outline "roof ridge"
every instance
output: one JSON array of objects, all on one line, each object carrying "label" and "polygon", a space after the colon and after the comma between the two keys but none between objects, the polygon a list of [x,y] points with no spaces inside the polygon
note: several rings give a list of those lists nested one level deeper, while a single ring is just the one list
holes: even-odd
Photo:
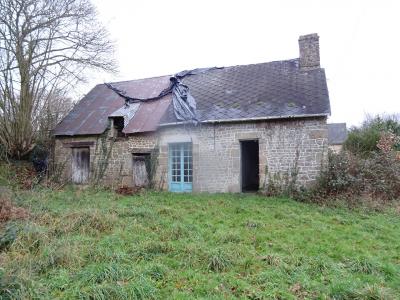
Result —
[{"label": "roof ridge", "polygon": [[[156,76],[141,78],[133,79],[129,80],[115,81],[111,82],[107,82],[107,83],[114,84],[130,82],[133,82],[143,80],[153,79],[165,77],[169,76],[169,77],[173,76],[171,74],[167,74],[167,75]],[[100,85],[104,85],[106,83],[100,83],[102,84],[98,84]]]},{"label": "roof ridge", "polygon": [[[243,67],[259,65],[267,64],[272,63],[283,62],[281,63],[288,62],[295,62],[299,60],[299,58],[293,58],[291,59],[277,60],[265,62],[256,63],[246,64],[235,65],[218,67],[220,69],[226,69],[238,67]],[[156,76],[140,78],[135,79],[118,81],[108,82],[106,83],[114,84],[130,82],[133,82],[143,80],[153,79],[165,77],[170,76],[168,77],[174,76],[171,74],[168,74],[164,75]],[[211,69],[210,71],[219,70],[217,69]],[[203,67],[200,67],[201,70]],[[208,67],[204,67],[205,68],[207,68]],[[175,73],[176,74],[180,72]],[[201,74],[196,74],[199,75]]]}]

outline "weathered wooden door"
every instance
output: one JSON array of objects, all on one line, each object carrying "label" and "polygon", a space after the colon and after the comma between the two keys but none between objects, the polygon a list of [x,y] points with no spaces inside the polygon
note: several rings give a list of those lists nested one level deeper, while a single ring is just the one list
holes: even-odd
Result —
[{"label": "weathered wooden door", "polygon": [[149,183],[149,178],[146,166],[146,162],[147,156],[143,155],[144,156],[133,156],[133,185],[136,187],[147,187]]},{"label": "weathered wooden door", "polygon": [[72,182],[76,184],[83,184],[88,182],[89,178],[90,155],[90,153],[89,148],[72,148]]}]

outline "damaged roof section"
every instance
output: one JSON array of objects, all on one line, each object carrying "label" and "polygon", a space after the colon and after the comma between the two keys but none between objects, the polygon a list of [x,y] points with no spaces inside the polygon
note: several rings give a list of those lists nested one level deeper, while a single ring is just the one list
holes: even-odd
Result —
[{"label": "damaged roof section", "polygon": [[[60,136],[89,135],[95,135],[103,133],[107,129],[109,116],[125,105],[125,99],[121,97],[104,84],[99,84],[94,87],[81,101],[77,103],[73,109],[56,127],[53,135]],[[135,113],[135,118],[131,119],[127,126],[122,132],[129,133],[152,131],[156,129],[170,102],[171,98],[167,96],[157,106],[152,103],[140,103],[140,105]],[[139,97],[146,98],[159,95],[160,91],[168,87],[170,76],[164,76],[145,79],[113,83],[114,86],[125,91],[129,94],[133,94]],[[132,127],[132,132],[127,129]],[[159,109],[155,110],[156,106]]]},{"label": "damaged roof section", "polygon": [[[299,59],[280,61],[259,64],[210,69],[206,71],[182,78],[182,84],[187,86],[196,102],[196,117],[199,122],[220,122],[232,120],[240,120],[318,116],[326,116],[330,114],[329,96],[324,69],[320,68],[305,71],[299,68]],[[56,128],[54,135],[77,135],[100,134],[105,130],[108,124],[108,117],[123,107],[125,103],[125,99],[103,84],[97,86],[85,96]],[[127,134],[157,130],[158,126],[181,122],[176,116],[171,93],[157,100],[141,102],[134,114],[122,131]],[[159,96],[161,92],[170,86],[170,76],[159,77],[137,80],[113,83],[112,86],[122,91],[128,96],[145,99]]]},{"label": "damaged roof section", "polygon": [[123,117],[124,121],[124,127],[126,127],[130,121],[134,116],[138,109],[140,105],[139,103],[133,103],[129,105],[122,105],[124,106],[120,108],[116,110],[116,111],[109,115],[110,118],[117,117]]}]

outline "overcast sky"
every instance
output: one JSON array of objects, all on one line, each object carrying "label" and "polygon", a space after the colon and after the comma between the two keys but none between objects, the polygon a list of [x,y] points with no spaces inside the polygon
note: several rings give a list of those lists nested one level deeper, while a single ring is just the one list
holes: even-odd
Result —
[{"label": "overcast sky", "polygon": [[349,126],[359,124],[366,113],[400,113],[400,31],[400,1],[393,0],[369,1],[364,0],[344,1],[321,1],[279,0],[273,1],[195,0],[93,0],[98,10],[100,19],[109,31],[112,39],[116,42],[116,58],[119,63],[119,75],[96,75],[85,85],[83,91],[88,92],[95,84],[110,81],[129,80],[176,73],[182,70],[200,67],[227,66],[257,63],[294,58],[298,57],[298,35],[317,32],[320,37],[321,66],[326,69],[332,114],[328,122],[347,122]]}]

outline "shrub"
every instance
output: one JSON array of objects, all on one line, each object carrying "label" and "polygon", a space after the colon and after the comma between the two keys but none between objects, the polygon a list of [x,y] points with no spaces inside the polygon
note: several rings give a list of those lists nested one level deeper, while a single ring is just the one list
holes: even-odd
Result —
[{"label": "shrub", "polygon": [[293,195],[299,200],[310,200],[314,202],[325,202],[339,198],[354,202],[360,200],[373,200],[367,203],[381,206],[381,202],[400,198],[400,115],[386,116],[378,116],[372,117],[368,117],[360,127],[354,127],[351,129],[347,139],[344,144],[344,150],[339,153],[329,152],[327,162],[321,172],[316,185],[313,189],[304,191]]},{"label": "shrub", "polygon": [[49,153],[48,149],[49,148],[44,145],[40,144],[36,144],[35,146],[29,155],[29,161],[33,163],[32,164],[35,170],[38,174],[42,176],[46,173],[48,165],[48,157]]},{"label": "shrub", "polygon": [[385,201],[397,199],[400,199],[400,161],[394,152],[385,153],[381,152],[373,153],[367,158],[344,151],[337,154],[329,151],[327,164],[322,170],[315,187],[298,195],[297,200],[309,200],[320,203],[330,201],[334,199],[349,199],[353,200],[357,198],[370,198],[377,202],[381,200]]},{"label": "shrub", "polygon": [[359,172],[359,162],[355,156],[347,152],[342,152],[338,154],[329,151],[327,165],[323,169],[318,179],[317,187],[322,191],[323,191],[325,195],[332,196],[349,192],[357,193],[359,190],[359,179],[356,177]]},{"label": "shrub", "polygon": [[[344,149],[356,155],[360,155],[364,157],[368,156],[374,152],[379,152],[378,143],[381,137],[382,133],[387,133],[389,132],[397,136],[400,136],[400,119],[398,115],[388,116],[380,116],[378,115],[374,117],[367,117],[366,119],[360,127],[355,127],[351,128],[349,132],[348,137],[344,144]],[[395,150],[400,150],[400,142],[397,142],[393,145]]]},{"label": "shrub", "polygon": [[364,160],[363,159],[359,176],[362,181],[363,185],[362,184],[363,191],[376,198],[380,198],[384,200],[400,199],[400,161],[392,151],[391,153],[383,154],[375,153],[369,158]]}]

